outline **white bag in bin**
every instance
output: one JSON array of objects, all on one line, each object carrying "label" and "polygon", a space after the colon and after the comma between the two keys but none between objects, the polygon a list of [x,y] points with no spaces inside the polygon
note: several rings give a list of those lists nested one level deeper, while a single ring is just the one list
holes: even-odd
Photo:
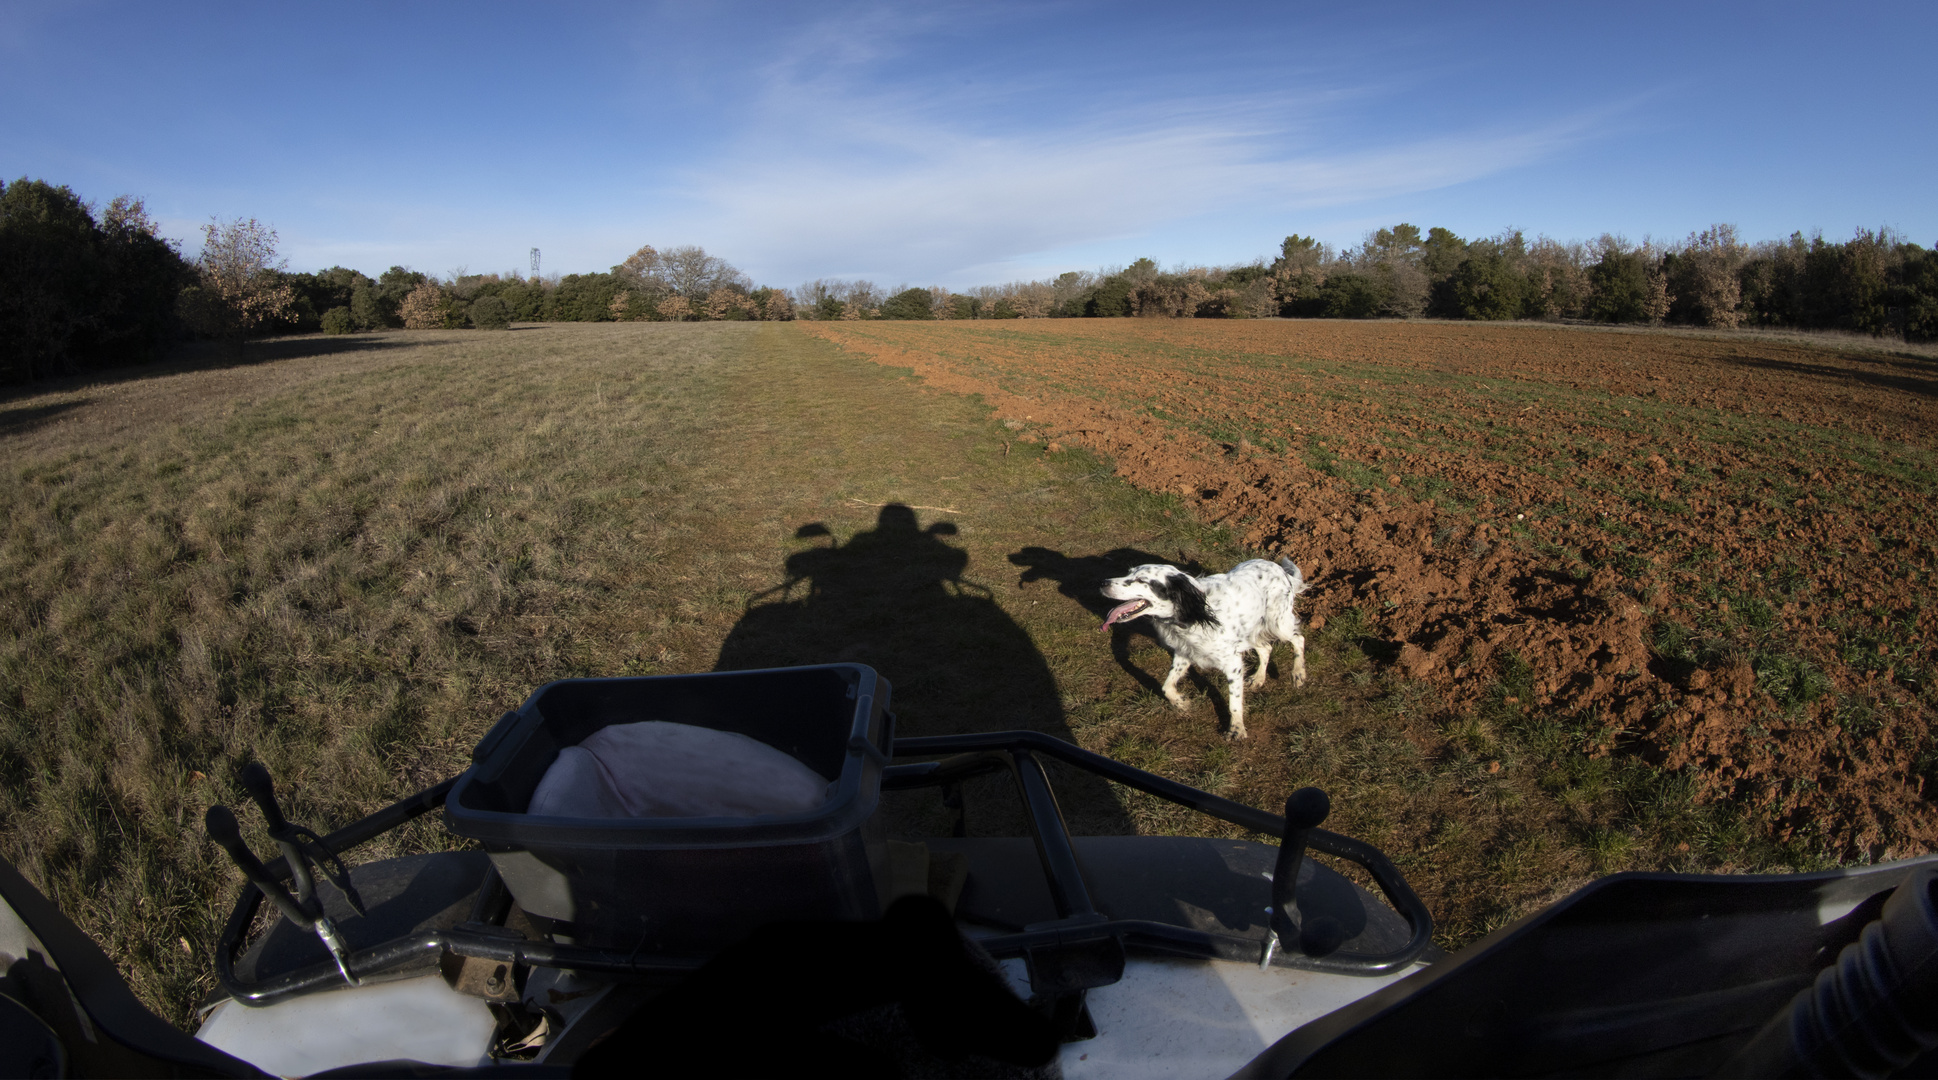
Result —
[{"label": "white bag in bin", "polygon": [[794,757],[748,736],[685,724],[651,721],[603,727],[576,746],[564,747],[535,790],[527,812],[532,815],[577,818],[702,817],[745,817],[806,812],[824,804],[833,784]]}]

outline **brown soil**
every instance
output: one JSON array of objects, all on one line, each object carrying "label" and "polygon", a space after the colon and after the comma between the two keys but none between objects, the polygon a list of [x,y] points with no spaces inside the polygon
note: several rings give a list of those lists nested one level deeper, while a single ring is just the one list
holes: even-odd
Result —
[{"label": "brown soil", "polygon": [[1517,658],[1531,668],[1533,706],[1598,721],[1601,749],[1696,773],[1705,797],[1734,797],[1785,838],[1813,840],[1838,859],[1938,850],[1938,815],[1924,793],[1934,755],[1938,609],[1930,599],[1938,536],[1930,517],[1938,426],[1938,362],[1908,355],[1738,337],[1475,324],[1061,320],[1024,323],[803,324],[814,333],[884,364],[909,368],[937,389],[982,395],[1020,435],[1104,453],[1127,480],[1186,499],[1206,519],[1228,524],[1247,546],[1294,557],[1314,581],[1311,622],[1357,607],[1395,667],[1459,700],[1477,700]]}]

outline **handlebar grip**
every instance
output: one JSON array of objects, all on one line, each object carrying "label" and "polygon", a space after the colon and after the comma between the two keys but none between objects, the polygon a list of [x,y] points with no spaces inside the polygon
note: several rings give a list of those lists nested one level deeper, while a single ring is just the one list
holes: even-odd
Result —
[{"label": "handlebar grip", "polygon": [[265,895],[289,921],[305,929],[311,928],[315,921],[280,884],[269,876],[264,866],[250,850],[242,838],[238,820],[228,807],[217,805],[209,808],[205,815],[205,830],[210,838],[226,851],[248,881]]},{"label": "handlebar grip", "polygon": [[238,820],[227,806],[216,805],[209,808],[205,815],[205,830],[210,838],[230,854],[246,873],[252,870],[262,872],[261,864],[248,849],[242,839]]},{"label": "handlebar grip", "polygon": [[278,836],[287,830],[288,824],[276,800],[273,781],[267,768],[259,762],[252,762],[243,769],[240,779],[245,790],[261,809],[272,836]]}]

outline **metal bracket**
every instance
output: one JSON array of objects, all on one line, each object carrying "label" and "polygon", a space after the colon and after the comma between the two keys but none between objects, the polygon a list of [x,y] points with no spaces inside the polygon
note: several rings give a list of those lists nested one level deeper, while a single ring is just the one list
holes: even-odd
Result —
[{"label": "metal bracket", "polygon": [[[521,1000],[530,967],[517,961],[464,955],[447,946],[440,958],[440,970],[447,984],[459,992],[493,1002],[510,1003]],[[511,942],[523,942],[523,935],[505,928],[476,923],[464,923],[461,928],[465,931]]]}]

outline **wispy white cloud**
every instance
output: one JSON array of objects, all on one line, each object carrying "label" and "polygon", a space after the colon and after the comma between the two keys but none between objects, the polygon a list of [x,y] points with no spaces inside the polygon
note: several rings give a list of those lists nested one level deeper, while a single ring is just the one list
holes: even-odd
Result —
[{"label": "wispy white cloud", "polygon": [[798,87],[776,88],[819,118],[809,137],[769,131],[730,155],[691,170],[679,185],[721,247],[758,252],[782,279],[811,270],[964,285],[995,272],[1054,262],[1057,253],[1132,238],[1211,212],[1272,214],[1378,200],[1460,184],[1540,161],[1592,137],[1599,114],[1564,117],[1521,129],[1481,129],[1371,147],[1330,143],[1315,132],[1343,93],[1273,100],[1209,98],[1117,109],[1076,122],[1047,124],[1020,117],[1016,134],[975,134],[946,119],[951,109],[863,110],[841,96],[808,95]]},{"label": "wispy white cloud", "polygon": [[[655,206],[628,224],[642,235],[706,243],[770,282],[833,274],[965,286],[1074,264],[1206,217],[1257,219],[1264,245],[1286,213],[1366,204],[1476,181],[1552,158],[1597,137],[1603,125],[1631,109],[1632,101],[1408,137],[1397,98],[1420,92],[1420,70],[1382,80],[1350,66],[1295,71],[1279,61],[1247,71],[1243,62],[1215,74],[1203,57],[1184,59],[1170,72],[1127,78],[1108,56],[1041,67],[1014,56],[982,63],[976,49],[950,49],[950,34],[966,13],[935,10],[909,21],[865,7],[792,28],[763,63],[750,70],[733,137],[671,172],[641,180]],[[1186,92],[1186,85],[1234,87],[1223,93]],[[1396,132],[1377,142],[1367,132]]]},{"label": "wispy white cloud", "polygon": [[[586,272],[616,263],[641,242],[704,244],[772,284],[836,275],[965,286],[1151,254],[1167,261],[1230,259],[1211,237],[1258,233],[1261,251],[1288,214],[1334,207],[1358,218],[1374,203],[1479,180],[1550,158],[1588,140],[1621,105],[1409,137],[1401,103],[1434,74],[1349,63],[1304,69],[1233,55],[1221,70],[1187,47],[1162,71],[1101,48],[1089,56],[1055,53],[1055,61],[959,42],[960,25],[976,10],[928,9],[911,18],[883,6],[863,6],[787,27],[747,54],[703,45],[680,52],[669,42],[719,42],[719,27],[693,26],[688,12],[641,40],[639,85],[618,90],[645,112],[670,107],[682,123],[581,148],[580,172],[561,177],[550,211],[430,183],[433,200],[340,179],[335,194],[307,193],[317,218],[308,236],[291,234],[293,263],[411,261],[441,271],[470,251],[546,247],[548,266]],[[336,222],[363,222],[361,235],[326,236]],[[696,114],[718,118],[705,138],[691,138]],[[1000,17],[1027,22],[1040,14],[1013,8]]]}]

